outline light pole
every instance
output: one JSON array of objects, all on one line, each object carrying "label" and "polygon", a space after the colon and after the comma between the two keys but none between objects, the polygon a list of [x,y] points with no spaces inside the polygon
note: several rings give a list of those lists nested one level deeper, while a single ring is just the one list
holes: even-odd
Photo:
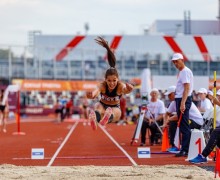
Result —
[{"label": "light pole", "polygon": [[217,15],[218,23],[218,34],[220,34],[220,0],[219,0],[218,9],[218,17]]}]

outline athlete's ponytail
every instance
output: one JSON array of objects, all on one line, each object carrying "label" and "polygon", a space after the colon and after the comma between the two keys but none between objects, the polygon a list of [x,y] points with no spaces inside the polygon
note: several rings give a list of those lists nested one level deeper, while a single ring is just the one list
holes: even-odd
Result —
[{"label": "athlete's ponytail", "polygon": [[106,71],[105,78],[107,78],[107,76],[114,75],[119,78],[118,73],[116,69],[116,60],[115,56],[113,52],[110,48],[107,41],[102,38],[102,37],[99,36],[95,39],[96,43],[97,43],[102,46],[107,50],[107,57],[108,63],[110,66],[110,68]]},{"label": "athlete's ponytail", "polygon": [[96,43],[97,43],[102,46],[107,50],[107,56],[108,62],[110,66],[111,67],[115,68],[116,63],[116,59],[114,54],[110,48],[107,41],[102,38],[102,37],[99,36],[95,39]]}]

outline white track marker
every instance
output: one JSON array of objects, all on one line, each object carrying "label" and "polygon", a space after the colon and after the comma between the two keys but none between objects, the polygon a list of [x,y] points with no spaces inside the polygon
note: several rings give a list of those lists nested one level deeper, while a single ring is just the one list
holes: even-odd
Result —
[{"label": "white track marker", "polygon": [[59,153],[67,141],[74,130],[78,124],[78,122],[76,122],[72,127],[67,135],[64,140],[55,153],[48,164],[47,167],[50,167]]},{"label": "white track marker", "polygon": [[102,130],[110,139],[125,155],[131,162],[134,166],[138,166],[138,165],[127,152],[123,149],[111,135],[102,127],[104,126],[102,126],[99,124],[98,123],[99,126]]}]

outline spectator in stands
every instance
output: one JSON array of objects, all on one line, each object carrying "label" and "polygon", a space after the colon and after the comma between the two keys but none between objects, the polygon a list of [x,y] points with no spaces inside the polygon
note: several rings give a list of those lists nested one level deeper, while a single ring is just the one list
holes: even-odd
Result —
[{"label": "spectator in stands", "polygon": [[[164,102],[164,106],[165,104],[165,96],[162,90],[159,90],[159,94],[158,98],[162,101]],[[167,106],[165,106],[165,107],[166,107]]]},{"label": "spectator in stands", "polygon": [[71,97],[67,102],[65,108],[66,108],[66,112],[65,117],[70,118],[70,114],[71,116],[73,112],[73,100]]},{"label": "spectator in stands", "polygon": [[[193,159],[189,160],[189,162],[196,164],[205,163],[207,162],[207,158],[210,153],[212,152],[216,145],[220,148],[220,117],[219,119],[220,113],[217,113],[217,118],[216,127],[212,132],[209,140],[206,146],[203,150],[201,154],[197,154],[199,155]],[[220,104],[220,90],[218,90],[217,94],[217,98],[213,97],[213,95],[209,94],[208,93],[208,98],[210,99],[212,103],[218,105],[219,108]]]},{"label": "spectator in stands", "polygon": [[132,124],[137,123],[138,117],[139,119],[140,111],[140,107],[135,104],[133,105],[132,106],[131,119],[130,123]]},{"label": "spectator in stands", "polygon": [[[171,152],[176,152],[180,150],[175,146],[174,141],[176,130],[178,122],[178,118],[176,113],[176,109],[175,94],[176,86],[170,86],[165,94],[166,95],[167,95],[170,101],[170,103],[167,109],[167,111],[164,117],[164,123],[163,127],[169,127],[169,131],[170,143],[172,147],[167,150]],[[189,111],[189,121],[190,129],[200,129],[203,124],[203,118],[200,112],[194,103],[192,101],[192,104]]]},{"label": "spectator in stands", "polygon": [[191,106],[192,102],[193,81],[193,74],[191,70],[187,67],[185,66],[184,61],[183,55],[180,53],[175,53],[172,57],[172,61],[175,66],[179,71],[179,73],[177,77],[177,82],[175,96],[176,107],[178,118],[179,120],[182,115],[180,126],[180,131],[182,135],[182,146],[180,152],[176,154],[176,157],[187,156],[188,154],[190,139],[191,133],[190,126],[188,121],[189,117],[189,110]]},{"label": "spectator in stands", "polygon": [[133,104],[131,103],[127,103],[126,111],[127,123],[131,123],[130,122],[133,124],[132,120],[131,122],[132,118],[132,110]]},{"label": "spectator in stands", "polygon": [[193,90],[192,95],[192,100],[194,104],[195,104],[198,108],[200,104],[199,100],[198,93],[197,94],[195,90]]},{"label": "spectator in stands", "polygon": [[134,102],[135,105],[139,107],[139,109],[141,109],[142,101],[141,95],[140,92],[136,92]]},{"label": "spectator in stands", "polygon": [[139,116],[142,103],[142,100],[141,95],[139,91],[138,90],[135,94],[134,101],[132,103],[128,103],[127,106],[127,113],[126,111],[127,117],[127,123],[129,124],[133,124],[137,122]]},{"label": "spectator in stands", "polygon": [[210,100],[206,97],[207,95],[207,90],[204,88],[200,88],[198,92],[199,100],[200,98],[200,103],[199,107],[198,107],[201,113],[205,113],[204,112],[213,108],[213,106]]},{"label": "spectator in stands", "polygon": [[50,106],[54,107],[53,106],[55,103],[54,98],[53,100],[52,96],[47,96],[45,99],[46,105]]},{"label": "spectator in stands", "polygon": [[87,92],[87,98],[92,99],[94,99],[100,95],[101,95],[101,97],[100,101],[95,104],[95,111],[92,110],[89,115],[89,120],[90,118],[92,128],[95,130],[97,129],[97,123],[101,123],[99,124],[104,125],[110,122],[115,122],[119,120],[121,116],[120,102],[120,98],[123,94],[127,94],[130,93],[133,89],[133,85],[119,81],[119,77],[118,72],[115,66],[116,66],[116,60],[115,56],[113,52],[110,48],[107,41],[106,41],[101,37],[99,37],[95,39],[98,44],[104,47],[107,51],[107,59],[110,66],[110,68],[106,70],[105,76],[105,80],[99,84],[95,90],[91,92]]},{"label": "spectator in stands", "polygon": [[147,109],[142,126],[141,131],[141,142],[140,146],[145,146],[146,144],[146,132],[147,128],[149,128],[151,133],[150,138],[150,143],[152,146],[155,142],[157,145],[158,141],[158,137],[156,137],[156,133],[158,132],[158,128],[156,124],[161,125],[163,124],[163,117],[165,113],[165,107],[164,102],[158,99],[159,93],[158,89],[154,88],[153,87],[150,94],[151,98],[148,105],[147,104]]},{"label": "spectator in stands", "polygon": [[65,118],[66,112],[66,108],[65,108],[67,103],[67,99],[68,101],[67,96],[64,95],[63,94],[59,100],[59,104],[61,105],[61,122],[63,122]]},{"label": "spectator in stands", "polygon": [[81,106],[82,118],[87,119],[88,119],[89,109],[89,102],[86,96],[86,93],[85,95],[81,97],[81,104],[82,102]]},{"label": "spectator in stands", "polygon": [[8,116],[9,111],[9,107],[7,97],[6,98],[3,103],[4,96],[4,92],[6,91],[2,90],[0,92],[0,124],[3,128],[3,132],[5,133],[7,132],[6,127],[6,120]]},{"label": "spectator in stands", "polygon": [[63,117],[63,105],[61,104],[59,100],[58,99],[54,107],[55,111],[56,117],[57,122],[60,123],[61,121],[61,117]]}]

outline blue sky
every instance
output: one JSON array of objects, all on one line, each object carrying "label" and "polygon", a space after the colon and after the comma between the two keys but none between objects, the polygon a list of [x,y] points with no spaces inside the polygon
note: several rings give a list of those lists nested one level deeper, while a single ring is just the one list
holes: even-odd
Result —
[{"label": "blue sky", "polygon": [[191,19],[196,20],[216,20],[218,13],[218,0],[0,0],[0,22],[1,26],[0,31],[0,44],[21,45],[27,45],[27,32],[34,30],[41,30],[43,34],[66,34],[75,35],[76,33],[85,34],[84,24],[88,23],[90,28],[88,34],[98,35],[99,34],[139,34],[143,33],[143,28],[151,25],[156,19],[183,19],[183,15],[184,11],[191,11]]}]

